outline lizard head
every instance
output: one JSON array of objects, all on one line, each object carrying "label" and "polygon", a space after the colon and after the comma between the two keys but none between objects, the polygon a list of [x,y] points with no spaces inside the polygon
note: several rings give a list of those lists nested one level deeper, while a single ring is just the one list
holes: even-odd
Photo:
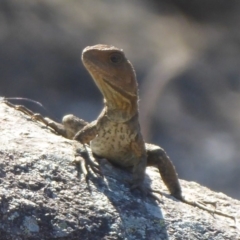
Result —
[{"label": "lizard head", "polygon": [[125,56],[124,51],[113,46],[99,44],[92,46],[87,47],[83,50],[82,57],[82,61],[84,65],[94,80],[96,84],[102,93],[105,99],[105,103],[107,107],[109,112],[116,114],[120,114],[126,115],[126,118],[132,117],[138,110],[137,102],[138,100],[138,87],[135,72],[132,65],[129,60]]}]

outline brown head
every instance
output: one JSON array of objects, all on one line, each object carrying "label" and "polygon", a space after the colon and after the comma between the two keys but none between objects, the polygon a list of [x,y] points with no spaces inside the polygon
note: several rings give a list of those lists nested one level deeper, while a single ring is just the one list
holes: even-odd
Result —
[{"label": "brown head", "polygon": [[137,103],[138,99],[138,89],[135,72],[132,65],[129,60],[125,56],[124,51],[113,46],[99,44],[92,46],[86,47],[83,51],[82,56],[82,60],[84,65],[94,80],[96,84],[102,93],[105,99],[105,103],[107,107],[108,115],[112,118],[117,118],[121,117],[125,119],[129,119],[137,113],[138,109]]}]

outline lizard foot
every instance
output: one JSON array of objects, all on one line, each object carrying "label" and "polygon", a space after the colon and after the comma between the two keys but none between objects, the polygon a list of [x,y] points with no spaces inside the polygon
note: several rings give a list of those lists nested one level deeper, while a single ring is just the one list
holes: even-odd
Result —
[{"label": "lizard foot", "polygon": [[42,123],[47,126],[49,126],[53,128],[55,130],[51,125],[51,123],[50,119],[46,118],[44,118],[41,114],[32,112],[31,110],[26,107],[22,105],[15,105],[11,103],[8,101],[4,101],[5,104],[31,117],[32,120],[38,121]]},{"label": "lizard foot", "polygon": [[27,115],[31,117],[34,115],[34,112],[33,112],[24,106],[22,105],[15,105],[11,103],[8,101],[4,101],[4,103],[10,107],[11,107],[22,112]]},{"label": "lizard foot", "polygon": [[161,195],[162,197],[162,192],[160,191],[154,190],[150,188],[145,186],[142,184],[138,184],[131,182],[133,181],[127,181],[130,182],[131,186],[131,188],[130,186],[131,191],[138,190],[142,195],[145,200],[147,196],[151,198],[159,203],[163,203],[163,200],[161,199],[156,195],[153,193],[157,193]]},{"label": "lizard foot", "polygon": [[96,178],[99,176],[103,176],[99,165],[96,161],[95,157],[94,157],[90,148],[87,144],[84,144],[84,149],[81,148],[80,151],[78,148],[77,153],[75,156],[75,160],[72,162],[76,164],[77,162],[78,168],[79,176],[80,178],[82,173],[83,174],[85,178],[86,182],[88,182],[91,176],[92,177]]},{"label": "lizard foot", "polygon": [[[231,218],[234,222],[235,226],[234,226],[236,229],[237,223],[236,217],[233,217],[235,216],[223,212],[216,209],[217,205],[217,202],[205,201],[200,201],[202,202],[188,200],[183,197],[182,196],[179,200],[187,204],[198,208],[208,212],[214,215],[214,214],[219,215],[225,217]],[[210,204],[214,206],[214,209],[212,209],[206,206],[206,204]]]}]

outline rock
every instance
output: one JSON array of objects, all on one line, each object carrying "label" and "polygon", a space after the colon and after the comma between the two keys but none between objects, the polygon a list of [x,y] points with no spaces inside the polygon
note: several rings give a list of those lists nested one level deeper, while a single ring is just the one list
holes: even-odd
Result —
[{"label": "rock", "polygon": [[[137,192],[130,192],[127,180],[131,178],[131,173],[113,166],[105,160],[101,160],[100,163],[104,178],[92,177],[88,183],[78,176],[77,167],[71,164],[75,157],[75,146],[83,149],[80,144],[57,135],[41,123],[35,121],[23,113],[8,106],[4,103],[0,103],[0,197],[0,238],[8,240],[37,239],[137,239],[199,239],[234,240],[240,239],[240,234],[232,219],[216,215],[212,215],[207,212],[182,203],[169,195],[157,172],[154,168],[149,168],[147,171],[145,184],[150,184],[153,189],[165,191],[162,197],[162,203],[157,203],[148,197],[144,198]],[[240,220],[240,202],[220,193],[214,192],[193,182],[188,182],[181,180],[184,196],[209,201],[217,201],[217,209],[235,216]]]}]

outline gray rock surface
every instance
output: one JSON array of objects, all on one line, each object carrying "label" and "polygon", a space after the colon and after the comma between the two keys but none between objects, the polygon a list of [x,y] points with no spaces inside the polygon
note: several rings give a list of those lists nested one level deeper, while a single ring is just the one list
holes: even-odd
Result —
[{"label": "gray rock surface", "polygon": [[[77,167],[71,164],[75,157],[75,147],[83,148],[80,144],[66,139],[53,133],[47,127],[16,110],[0,102],[0,221],[0,239],[18,240],[27,239],[124,239],[134,240],[148,239],[155,240],[166,239],[175,240],[194,239],[235,240],[240,239],[239,229],[234,227],[234,223],[232,219],[211,214],[178,201],[169,195],[157,172],[154,168],[149,168],[147,171],[145,184],[151,185],[152,188],[164,191],[162,198],[163,203],[157,203],[149,198],[144,199],[138,192],[130,192],[127,180],[131,178],[131,174],[125,170],[114,167],[105,160],[100,161],[104,178],[91,178],[88,185],[83,178],[78,177]],[[214,192],[193,182],[188,182],[181,180],[184,194],[187,198],[195,198],[200,200],[217,201],[217,209],[236,216],[240,222],[240,202],[220,193]]]},{"label": "gray rock surface", "polygon": [[240,188],[234,184],[240,181],[240,166],[239,162],[240,150],[240,67],[240,33],[239,29],[240,15],[240,1],[212,0],[191,1],[181,0],[123,0],[119,1],[93,0],[70,1],[62,0],[43,0],[39,1],[25,0],[0,0],[0,7],[0,96],[30,98],[41,102],[45,107],[46,111],[27,101],[13,101],[14,103],[26,105],[34,111],[43,113],[56,120],[69,113],[90,121],[96,118],[102,107],[102,95],[80,62],[80,53],[84,47],[100,43],[110,44],[123,49],[135,68],[140,88],[140,118],[143,136],[147,141],[163,147],[172,158],[181,178],[195,181],[240,200]]}]

